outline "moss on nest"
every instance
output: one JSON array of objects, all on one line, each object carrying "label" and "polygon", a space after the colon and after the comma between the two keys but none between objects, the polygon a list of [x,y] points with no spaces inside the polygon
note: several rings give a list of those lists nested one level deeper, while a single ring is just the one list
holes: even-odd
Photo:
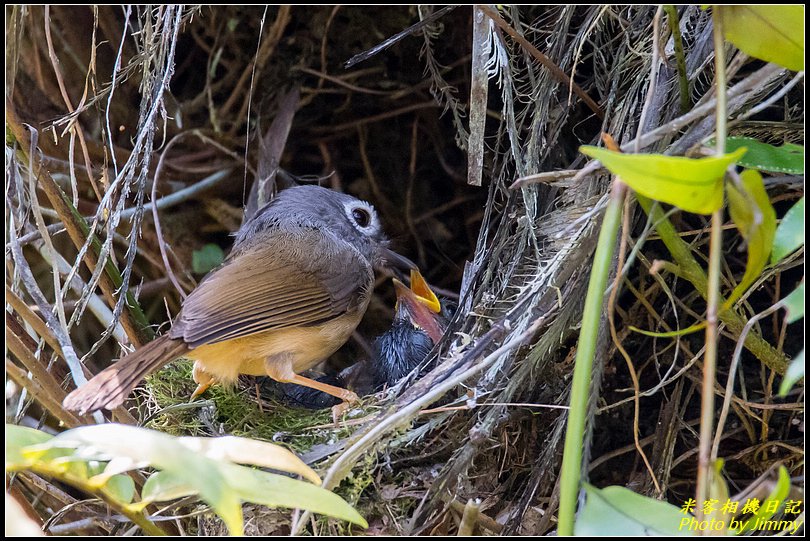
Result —
[{"label": "moss on nest", "polygon": [[196,386],[192,378],[192,362],[187,360],[181,360],[170,364],[162,370],[148,377],[145,383],[149,411],[147,426],[177,435],[207,435],[224,433],[269,441],[282,444],[299,453],[306,452],[315,445],[333,443],[351,434],[351,427],[331,428],[331,409],[315,410],[291,407],[276,401],[263,400],[250,393],[250,386],[245,388],[221,385],[214,385],[193,402],[187,401]]}]

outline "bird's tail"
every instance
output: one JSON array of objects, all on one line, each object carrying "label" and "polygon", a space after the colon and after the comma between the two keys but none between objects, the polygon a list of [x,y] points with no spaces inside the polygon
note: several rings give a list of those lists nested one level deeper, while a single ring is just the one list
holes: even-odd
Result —
[{"label": "bird's tail", "polygon": [[70,393],[63,401],[64,408],[81,413],[93,412],[102,408],[113,409],[121,405],[124,400],[145,376],[189,351],[188,345],[182,340],[176,340],[165,335],[140,348],[99,373],[79,388]]}]

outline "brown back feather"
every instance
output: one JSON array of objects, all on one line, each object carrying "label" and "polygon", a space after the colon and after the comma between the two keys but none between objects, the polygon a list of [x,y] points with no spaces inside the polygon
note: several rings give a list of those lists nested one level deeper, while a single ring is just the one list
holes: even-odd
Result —
[{"label": "brown back feather", "polygon": [[262,232],[261,244],[254,245],[248,251],[236,251],[223,266],[208,275],[184,301],[182,309],[168,335],[182,340],[194,348],[277,329],[318,325],[364,306],[373,285],[372,265],[351,245],[329,232],[308,227],[288,225],[285,229],[269,229]]},{"label": "brown back feather", "polygon": [[92,412],[104,408],[111,410],[121,405],[125,399],[144,377],[180,356],[189,351],[189,347],[181,340],[174,340],[167,336],[163,336],[146,345],[102,371],[82,386],[72,392],[64,399],[63,404],[66,409],[81,413]]}]

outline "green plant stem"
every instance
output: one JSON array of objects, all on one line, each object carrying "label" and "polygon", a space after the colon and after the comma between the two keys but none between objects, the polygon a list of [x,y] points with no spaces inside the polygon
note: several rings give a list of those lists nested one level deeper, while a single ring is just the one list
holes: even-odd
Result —
[{"label": "green plant stem", "polygon": [[[722,236],[723,212],[721,208],[712,214],[709,252],[708,271],[706,349],[704,358],[701,405],[701,420],[699,437],[697,483],[696,492],[696,513],[698,521],[702,519],[702,502],[709,500],[709,478],[711,474],[711,448],[713,437],[715,410],[715,402],[714,389],[716,377],[718,334],[718,310],[721,301],[720,288],[722,253]],[[716,123],[716,152],[721,155],[725,153],[726,133],[726,96],[725,45],[722,33],[722,20],[715,16],[713,32],[715,55],[715,86],[717,98]]]},{"label": "green plant stem", "polygon": [[621,221],[623,197],[626,187],[617,177],[613,183],[610,197],[600,232],[583,313],[582,324],[577,349],[568,416],[560,483],[560,503],[558,517],[558,536],[573,535],[574,521],[582,471],[582,454],[592,370],[600,324],[604,313],[605,293],[617,236]]},{"label": "green plant stem", "polygon": [[672,33],[679,83],[680,114],[684,114],[689,111],[691,104],[688,76],[686,70],[685,55],[682,38],[679,26],[679,19],[676,7],[673,5],[664,5],[663,8],[667,14],[670,28]]},{"label": "green plant stem", "polygon": [[[664,214],[660,206],[654,206],[652,200],[635,193],[639,203],[647,214],[652,222],[656,224],[656,230],[678,267],[677,275],[686,278],[704,299],[708,299],[708,277],[700,265],[691,254],[691,246],[680,237],[672,224]],[[768,367],[780,374],[784,374],[787,369],[788,359],[753,330],[745,338],[744,346]],[[718,315],[719,319],[735,337],[741,336],[746,322],[739,314],[731,309],[722,311]],[[669,272],[675,272],[668,268]]]},{"label": "green plant stem", "polygon": [[699,521],[702,516],[702,502],[709,500],[709,477],[711,473],[711,445],[713,437],[715,410],[715,389],[717,358],[717,344],[719,339],[718,324],[718,308],[721,304],[720,285],[722,254],[722,237],[723,211],[719,210],[712,213],[710,238],[706,330],[706,346],[704,358],[701,397],[701,421],[699,435],[697,487],[697,500],[696,513]]},{"label": "green plant stem", "polygon": [[157,525],[149,520],[146,515],[141,512],[137,512],[131,509],[126,505],[118,501],[104,490],[89,483],[83,479],[57,469],[53,469],[38,465],[39,466],[27,468],[31,471],[39,475],[56,478],[82,491],[99,498],[103,501],[112,509],[125,516],[133,523],[140,527],[145,535],[154,536],[166,536],[167,532]]}]

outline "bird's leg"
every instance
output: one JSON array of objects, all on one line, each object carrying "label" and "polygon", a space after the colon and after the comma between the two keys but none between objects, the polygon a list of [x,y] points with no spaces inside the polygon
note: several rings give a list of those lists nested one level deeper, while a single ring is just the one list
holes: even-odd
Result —
[{"label": "bird's leg", "polygon": [[195,361],[193,367],[192,375],[194,381],[198,384],[195,390],[189,399],[192,400],[206,391],[210,386],[216,382],[216,379],[203,369],[199,362]]},{"label": "bird's leg", "polygon": [[350,390],[320,382],[297,374],[293,369],[292,358],[286,354],[278,354],[267,358],[265,361],[265,370],[268,376],[276,381],[283,383],[292,383],[315,389],[335,397],[339,398],[345,402],[332,407],[333,417],[336,423],[340,416],[344,413],[350,404],[359,401],[358,395]]}]

